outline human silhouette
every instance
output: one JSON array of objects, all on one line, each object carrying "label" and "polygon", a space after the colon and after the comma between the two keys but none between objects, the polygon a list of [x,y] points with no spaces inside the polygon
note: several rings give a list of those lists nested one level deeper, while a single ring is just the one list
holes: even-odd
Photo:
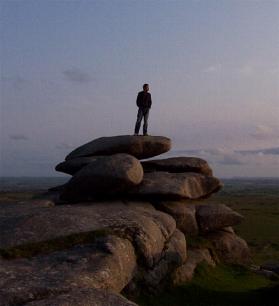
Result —
[{"label": "human silhouette", "polygon": [[135,136],[138,136],[141,124],[142,119],[144,119],[143,130],[143,134],[144,136],[148,136],[147,132],[148,126],[148,121],[149,113],[152,103],[151,94],[147,91],[149,91],[149,84],[144,84],[143,87],[143,91],[139,92],[137,98],[136,103],[138,107],[137,119],[136,121],[134,133]]}]

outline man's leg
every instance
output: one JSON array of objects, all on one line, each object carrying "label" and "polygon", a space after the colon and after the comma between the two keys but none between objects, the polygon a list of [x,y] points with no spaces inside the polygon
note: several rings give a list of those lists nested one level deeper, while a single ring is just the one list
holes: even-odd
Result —
[{"label": "man's leg", "polygon": [[137,134],[139,133],[139,131],[141,123],[143,116],[143,111],[140,107],[138,110],[137,119],[135,126],[135,130],[134,133]]},{"label": "man's leg", "polygon": [[148,121],[149,113],[149,109],[147,109],[144,113],[144,119],[143,130],[143,134],[146,135],[147,135]]}]

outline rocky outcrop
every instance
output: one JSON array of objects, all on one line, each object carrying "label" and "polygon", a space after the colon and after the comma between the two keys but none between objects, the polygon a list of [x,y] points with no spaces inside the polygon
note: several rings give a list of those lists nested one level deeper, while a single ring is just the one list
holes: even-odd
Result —
[{"label": "rocky outcrop", "polygon": [[54,252],[49,255],[43,255],[28,259],[19,259],[2,262],[0,270],[0,276],[1,298],[3,305],[16,305],[25,303],[31,300],[40,299],[48,295],[57,295],[78,288],[86,288],[109,289],[116,292],[121,291],[132,278],[135,272],[136,266],[136,259],[134,249],[129,241],[113,236],[97,239],[94,243],[81,246],[75,246],[65,251],[58,251]]},{"label": "rocky outcrop", "polygon": [[103,158],[103,156],[91,156],[87,157],[80,157],[72,159],[67,160],[62,162],[58,164],[55,168],[56,171],[61,172],[68,174],[73,175],[84,167],[91,163],[98,162],[98,159],[100,162]]},{"label": "rocky outcrop", "polygon": [[200,248],[202,249],[192,249],[188,250],[187,255],[187,259],[185,263],[179,267],[173,272],[171,278],[173,286],[174,285],[180,285],[186,282],[188,282],[192,280],[195,270],[200,263],[204,262],[208,264],[209,266],[214,267],[216,266],[215,262],[212,257],[208,249],[204,248]]},{"label": "rocky outcrop", "polygon": [[45,242],[51,243],[53,241],[65,241],[67,237],[74,239],[77,234],[81,240],[86,239],[90,233],[89,237],[96,237],[110,233],[123,237],[131,241],[140,255],[142,260],[148,267],[152,267],[159,259],[166,242],[170,239],[176,228],[175,222],[172,217],[162,212],[152,209],[137,209],[138,202],[133,209],[131,202],[130,206],[120,202],[98,202],[85,205],[68,205],[58,206],[43,210],[39,212],[2,220],[0,219],[0,227],[3,229],[0,242],[0,250],[5,251],[18,247],[18,246],[31,245],[33,249]]},{"label": "rocky outcrop", "polygon": [[199,231],[197,222],[196,217],[196,207],[194,204],[190,204],[186,202],[180,201],[157,201],[155,205],[155,207],[159,210],[163,211],[170,215],[175,219],[177,228],[184,233],[186,237],[189,236],[195,236],[197,235]]},{"label": "rocky outcrop", "polygon": [[229,226],[233,226],[239,224],[243,220],[243,216],[224,205],[220,204],[216,205],[198,205],[196,211],[197,221],[202,232],[207,232],[219,230]]},{"label": "rocky outcrop", "polygon": [[143,170],[139,161],[133,156],[126,154],[116,154],[111,156],[100,157],[88,164],[78,171],[66,185],[63,190],[61,196],[62,199],[70,201],[84,200],[103,195],[113,194],[121,192],[127,191],[132,187],[140,184],[143,178]]},{"label": "rocky outcrop", "polygon": [[220,261],[231,264],[245,264],[249,263],[251,258],[249,249],[246,241],[239,237],[234,233],[226,231],[217,231],[208,234],[204,237],[212,243],[212,246],[217,254]]},{"label": "rocky outcrop", "polygon": [[96,289],[90,288],[84,289],[76,289],[69,292],[58,295],[53,297],[47,298],[42,299],[38,301],[35,301],[25,304],[27,306],[67,306],[71,305],[78,306],[136,306],[138,305],[128,300],[122,296],[118,294],[105,290]]},{"label": "rocky outcrop", "polygon": [[202,174],[212,176],[212,170],[206,161],[202,159],[194,157],[175,157],[171,158],[154,160],[150,160],[142,162],[143,167],[145,172],[152,172],[159,171],[177,173],[193,172]]},{"label": "rocky outcrop", "polygon": [[179,173],[157,172],[150,173],[145,173],[142,183],[137,186],[129,191],[129,193],[138,196],[144,197],[178,199],[180,198],[197,199],[209,196],[211,194],[219,190],[222,186],[220,182],[217,178],[210,176],[206,176],[196,173]]},{"label": "rocky outcrop", "polygon": [[169,138],[160,136],[143,136],[145,137],[138,136],[122,135],[124,136],[103,137],[96,139],[85,144],[79,147],[66,156],[66,160],[75,159],[73,158],[81,157],[101,155],[109,155],[119,153],[126,153],[134,156],[139,159],[143,159],[148,158],[159,155],[166,152],[170,150],[171,146],[171,141]]},{"label": "rocky outcrop", "polygon": [[161,291],[167,286],[180,284],[191,280],[199,263],[204,262],[213,267],[219,262],[243,264],[249,262],[249,250],[245,241],[236,235],[231,227],[242,221],[242,216],[223,205],[201,203],[202,199],[208,197],[222,187],[222,183],[212,175],[212,171],[206,161],[191,157],[173,158],[155,161],[145,161],[141,163],[138,159],[150,157],[169,151],[171,143],[169,138],[150,136],[145,137],[127,136],[99,138],[78,148],[68,155],[65,161],[56,166],[57,170],[73,175],[69,182],[61,186],[53,188],[38,199],[18,203],[0,204],[0,256],[0,305],[55,305],[60,306],[91,305],[95,306],[110,305],[136,305],[118,294],[125,291],[127,295],[132,296],[141,292],[150,293]]}]

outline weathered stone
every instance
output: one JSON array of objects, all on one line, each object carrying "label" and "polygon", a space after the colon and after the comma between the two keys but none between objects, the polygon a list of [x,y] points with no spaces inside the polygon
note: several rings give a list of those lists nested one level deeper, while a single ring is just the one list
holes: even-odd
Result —
[{"label": "weathered stone", "polygon": [[[2,203],[4,202],[0,202],[0,220],[5,221],[4,220],[10,217],[16,217],[33,214],[38,213],[43,211],[47,211],[55,206],[54,202],[49,200],[25,200],[25,201]],[[1,221],[0,222],[0,228],[1,226]]]},{"label": "weathered stone", "polygon": [[104,290],[88,288],[83,289],[76,289],[66,293],[63,293],[57,296],[46,298],[36,301],[25,304],[27,306],[136,306],[138,305],[128,300],[122,296],[118,294]]},{"label": "weathered stone", "polygon": [[110,155],[118,153],[126,153],[134,156],[139,159],[143,159],[148,158],[159,155],[166,152],[170,150],[171,146],[171,141],[169,138],[160,136],[147,136],[143,137],[126,135],[121,136],[105,137],[98,138],[79,147],[70,153],[65,159],[68,160],[75,158],[84,156],[105,155]]},{"label": "weathered stone", "polygon": [[249,263],[251,258],[249,249],[246,241],[241,238],[235,234],[230,233],[225,231],[220,231],[216,232],[211,232],[204,237],[209,240],[213,246],[218,257],[220,261],[226,263],[241,264],[245,264]]},{"label": "weathered stone", "polygon": [[171,158],[154,160],[150,160],[142,162],[142,165],[145,172],[149,172],[162,171],[176,173],[192,172],[199,173],[210,176],[212,176],[212,170],[206,161],[202,159],[194,157],[175,157]]},{"label": "weathered stone", "polygon": [[139,161],[133,156],[126,154],[115,154],[115,155],[99,158],[84,167],[74,175],[63,190],[61,196],[62,200],[74,201],[87,200],[95,197],[122,192],[133,186],[137,185],[142,181],[143,175],[143,170]]},{"label": "weathered stone", "polygon": [[55,295],[77,288],[92,288],[112,290],[119,293],[130,281],[134,275],[136,267],[136,259],[133,246],[128,240],[112,236],[97,240],[94,244],[79,245],[64,251],[59,251],[46,255],[34,257],[30,259],[2,260],[0,270],[0,299],[4,305],[20,305],[31,300],[35,300],[51,295]]},{"label": "weathered stone", "polygon": [[203,204],[201,205],[197,205],[196,210],[196,217],[201,231],[204,232],[215,231],[220,229],[238,224],[243,220],[243,216],[226,206],[222,204]]},{"label": "weathered stone", "polygon": [[205,262],[210,266],[215,267],[216,264],[210,254],[209,250],[207,249],[192,249],[187,251],[187,258],[186,262],[175,270],[172,274],[172,281],[173,285],[180,285],[191,280],[193,277],[196,268],[201,262]]},{"label": "weathered stone", "polygon": [[129,208],[133,209],[146,210],[150,211],[151,210],[155,210],[154,206],[149,202],[145,201],[128,200],[127,198],[127,200],[123,200],[123,204],[124,202]]},{"label": "weathered stone", "polygon": [[95,163],[99,161],[102,161],[103,157],[104,156],[90,156],[88,157],[80,157],[72,159],[59,163],[55,168],[56,171],[62,172],[68,174],[73,175],[80,170],[85,166],[93,162]]},{"label": "weathered stone", "polygon": [[152,197],[168,199],[179,199],[183,198],[196,199],[209,196],[211,194],[217,191],[222,187],[221,182],[217,178],[210,176],[205,176],[200,174],[194,173],[179,173],[157,172],[152,172],[150,173],[145,173],[143,180],[141,184],[131,189],[129,193],[135,196],[148,197]]},{"label": "weathered stone", "polygon": [[198,234],[198,227],[195,215],[196,207],[195,205],[187,203],[188,202],[178,201],[162,201],[156,203],[156,207],[157,209],[165,212],[170,215],[175,219],[177,228],[181,231],[187,236],[194,236]]},{"label": "weathered stone", "polygon": [[0,227],[1,231],[0,242],[0,250],[4,251],[14,248],[21,248],[22,245],[32,244],[32,249],[39,243],[62,239],[76,235],[82,236],[91,233],[109,232],[128,239],[133,243],[141,259],[147,266],[152,267],[159,260],[166,243],[169,240],[176,228],[175,221],[172,217],[164,213],[151,208],[139,209],[139,202],[134,208],[131,203],[127,205],[119,201],[113,202],[102,202],[58,206],[45,208],[40,211],[24,211],[21,216],[20,210],[17,215],[0,218]]},{"label": "weathered stone", "polygon": [[161,257],[162,258],[154,268],[146,271],[143,275],[143,282],[150,292],[155,291],[159,291],[158,287],[160,283],[168,278],[170,273],[176,268],[183,264],[187,258],[186,249],[186,243],[185,236],[177,229],[172,236],[167,244],[165,249]]},{"label": "weathered stone", "polygon": [[235,234],[235,232],[233,228],[231,227],[226,227],[219,230],[222,231],[228,232],[232,234]]}]

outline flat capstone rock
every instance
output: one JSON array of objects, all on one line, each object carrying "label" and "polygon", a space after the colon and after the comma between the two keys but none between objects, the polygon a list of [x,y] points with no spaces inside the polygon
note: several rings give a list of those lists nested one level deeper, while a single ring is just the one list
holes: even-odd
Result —
[{"label": "flat capstone rock", "polygon": [[171,141],[169,138],[161,136],[140,136],[122,135],[120,136],[104,137],[98,138],[87,143],[77,148],[70,153],[66,156],[66,160],[81,157],[101,155],[110,155],[120,153],[126,153],[134,156],[139,159],[144,159],[156,156],[166,152],[171,149]]}]

